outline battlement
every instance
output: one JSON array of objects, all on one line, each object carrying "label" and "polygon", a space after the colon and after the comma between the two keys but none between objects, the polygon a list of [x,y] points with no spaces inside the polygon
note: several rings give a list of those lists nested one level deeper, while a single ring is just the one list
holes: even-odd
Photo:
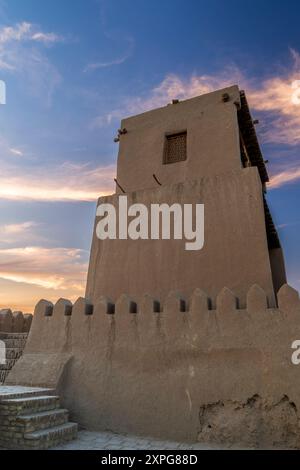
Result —
[{"label": "battlement", "polygon": [[33,317],[32,314],[24,314],[20,311],[11,312],[13,311],[9,309],[0,310],[0,332],[5,333],[28,333],[30,329]]},{"label": "battlement", "polygon": [[274,308],[269,308],[267,295],[262,288],[257,285],[253,285],[248,291],[246,308],[239,308],[239,300],[230,289],[224,287],[217,297],[217,304],[216,309],[211,308],[211,299],[201,289],[197,288],[189,299],[184,298],[179,292],[173,291],[169,293],[165,302],[161,304],[159,300],[154,298],[148,294],[145,294],[140,302],[134,300],[126,294],[121,295],[115,303],[103,295],[95,306],[87,299],[81,297],[73,304],[68,300],[64,299],[60,299],[54,304],[46,300],[41,300],[36,306],[34,316],[40,316],[51,317],[61,315],[71,317],[74,313],[78,315],[80,313],[87,316],[91,316],[101,312],[109,315],[125,313],[136,314],[142,313],[145,314],[156,313],[177,312],[186,313],[198,311],[208,311],[222,313],[238,311],[246,313],[252,313],[263,310],[270,313],[276,310],[290,310],[291,308],[300,307],[300,300],[299,293],[289,285],[285,284],[278,293],[278,309]]},{"label": "battlement", "polygon": [[225,347],[244,347],[248,344],[265,347],[266,338],[275,333],[284,337],[287,332],[295,332],[295,328],[300,328],[300,301],[298,292],[288,285],[283,285],[278,294],[278,309],[269,307],[266,293],[257,285],[253,285],[248,292],[246,308],[239,308],[239,300],[230,289],[224,288],[217,297],[216,308],[213,309],[211,300],[201,289],[196,289],[190,298],[186,299],[177,292],[170,292],[163,303],[147,294],[136,301],[124,293],[114,302],[103,296],[95,305],[84,298],[79,298],[73,305],[69,300],[61,299],[54,305],[50,301],[42,300],[36,306],[30,334],[27,343],[25,353],[70,353],[86,347],[106,347],[108,339],[113,337],[115,345],[125,342],[128,354],[138,343],[146,347],[166,341],[171,350],[178,342],[189,350],[195,347],[209,348],[217,342]]},{"label": "battlement", "polygon": [[[216,308],[212,308],[212,300],[200,289],[196,289],[189,299],[184,298],[179,292],[171,291],[163,303],[146,293],[139,302],[125,294],[119,297],[115,303],[106,297],[101,297],[95,306],[84,298],[79,298],[73,305],[69,300],[61,299],[54,305],[50,301],[40,300],[35,309],[34,320],[45,318],[50,328],[52,319],[56,322],[58,318],[65,317],[64,322],[71,321],[75,315],[77,322],[78,316],[90,317],[92,322],[95,317],[102,314],[114,315],[114,321],[118,322],[118,315],[130,314],[143,321],[146,315],[152,315],[156,318],[162,318],[168,314],[183,314],[187,317],[191,315],[207,315],[218,318],[222,321],[221,315],[230,314],[233,320],[240,321],[243,317],[248,324],[253,315],[255,320],[259,322],[264,318],[273,321],[275,313],[295,311],[300,309],[300,301],[298,292],[287,284],[280,289],[278,296],[278,308],[269,308],[267,294],[257,285],[253,285],[248,291],[246,308],[239,308],[239,300],[229,288],[224,288],[217,297]],[[265,313],[264,317],[257,317],[258,312]],[[229,325],[227,319],[225,323]]]}]

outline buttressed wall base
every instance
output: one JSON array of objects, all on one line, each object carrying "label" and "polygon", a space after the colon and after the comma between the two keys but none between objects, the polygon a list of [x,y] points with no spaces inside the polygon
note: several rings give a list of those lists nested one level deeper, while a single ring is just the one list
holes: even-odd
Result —
[{"label": "buttressed wall base", "polygon": [[108,430],[190,441],[220,442],[229,445],[300,447],[300,369],[291,362],[292,342],[300,337],[300,302],[298,293],[285,284],[278,294],[279,309],[268,308],[266,293],[255,284],[247,293],[247,309],[237,309],[237,299],[229,289],[224,288],[217,297],[217,309],[209,310],[209,298],[197,288],[188,302],[175,292],[169,293],[163,306],[149,295],[145,295],[140,304],[123,294],[114,305],[102,297],[94,307],[81,297],[74,305],[62,299],[55,306],[43,300],[37,305],[25,352],[8,377],[7,384],[18,384],[42,386],[57,386],[66,407],[71,410],[73,419],[89,429]]}]

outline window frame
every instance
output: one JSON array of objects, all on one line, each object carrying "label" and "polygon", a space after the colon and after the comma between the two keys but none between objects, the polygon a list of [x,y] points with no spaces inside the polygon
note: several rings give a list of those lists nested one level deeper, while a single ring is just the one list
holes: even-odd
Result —
[{"label": "window frame", "polygon": [[[183,162],[187,160],[187,138],[188,136],[187,129],[183,129],[183,130],[176,131],[165,133],[164,138],[163,160],[163,164],[166,165]],[[168,139],[171,137],[182,136],[180,135],[185,135],[185,158],[183,159],[172,161],[168,161],[167,157],[168,147]]]}]

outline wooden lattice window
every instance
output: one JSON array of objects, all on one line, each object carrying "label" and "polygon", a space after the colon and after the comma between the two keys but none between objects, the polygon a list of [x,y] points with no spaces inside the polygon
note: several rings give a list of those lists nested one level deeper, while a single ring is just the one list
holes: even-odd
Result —
[{"label": "wooden lattice window", "polygon": [[178,133],[169,135],[166,136],[164,151],[163,162],[165,164],[175,163],[186,160],[187,158],[187,132],[186,131]]}]

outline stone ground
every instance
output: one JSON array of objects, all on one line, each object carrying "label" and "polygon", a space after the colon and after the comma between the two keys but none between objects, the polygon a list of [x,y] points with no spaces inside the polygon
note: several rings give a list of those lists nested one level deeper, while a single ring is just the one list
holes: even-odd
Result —
[{"label": "stone ground", "polygon": [[220,449],[220,447],[203,444],[191,444],[175,442],[157,440],[150,438],[144,438],[135,436],[123,435],[110,432],[101,432],[79,431],[77,439],[68,443],[56,447],[51,450],[199,450]]}]

